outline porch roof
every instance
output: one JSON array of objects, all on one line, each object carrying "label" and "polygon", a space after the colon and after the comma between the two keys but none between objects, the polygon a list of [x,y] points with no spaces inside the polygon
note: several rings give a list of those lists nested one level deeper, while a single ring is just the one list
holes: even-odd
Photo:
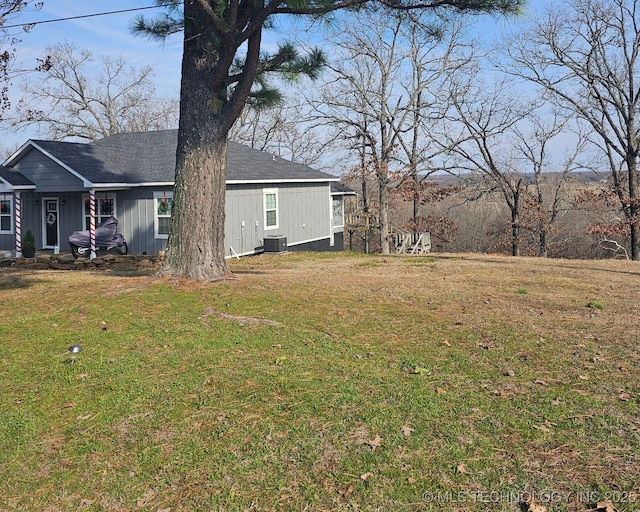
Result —
[{"label": "porch roof", "polygon": [[30,189],[34,189],[36,185],[19,172],[11,168],[0,166],[0,182],[5,184],[8,188],[13,190]]}]

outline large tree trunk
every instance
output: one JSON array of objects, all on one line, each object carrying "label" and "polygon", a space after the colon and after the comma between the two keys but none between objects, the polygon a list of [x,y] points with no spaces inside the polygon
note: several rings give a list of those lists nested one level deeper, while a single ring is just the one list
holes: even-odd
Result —
[{"label": "large tree trunk", "polygon": [[639,195],[638,176],[635,152],[627,156],[628,178],[629,183],[628,187],[630,208],[629,208],[631,255],[632,260],[636,261],[640,260],[640,254],[639,250],[640,240],[640,231],[638,225],[638,216],[640,213],[640,209],[638,205]]},{"label": "large tree trunk", "polygon": [[[173,215],[166,256],[160,271],[162,275],[178,276],[204,281],[218,280],[232,275],[226,264],[224,241],[226,178],[227,132],[219,112],[224,99],[219,97],[213,84],[214,80],[215,64],[220,56],[206,45],[208,39],[196,22],[191,21],[185,25],[185,38],[182,68],[179,129],[177,149]],[[198,13],[187,13],[188,9],[195,8],[185,1],[185,16],[198,21]]]},{"label": "large tree trunk", "polygon": [[384,178],[379,180],[379,224],[380,238],[381,254],[390,254],[390,237],[389,214],[389,194],[388,179]]},{"label": "large tree trunk", "polygon": [[547,236],[547,232],[545,228],[541,228],[539,234],[539,256],[544,258],[548,257]]},{"label": "large tree trunk", "polygon": [[217,280],[231,275],[225,260],[224,234],[225,212],[226,138],[219,139],[208,137],[194,141],[187,135],[179,138],[173,213],[171,230],[165,259],[161,270],[162,274],[185,277],[203,281]]},{"label": "large tree trunk", "polygon": [[519,240],[520,236],[520,231],[519,212],[517,198],[514,206],[512,206],[511,211],[511,236],[512,252],[512,256],[519,256],[520,254]]}]

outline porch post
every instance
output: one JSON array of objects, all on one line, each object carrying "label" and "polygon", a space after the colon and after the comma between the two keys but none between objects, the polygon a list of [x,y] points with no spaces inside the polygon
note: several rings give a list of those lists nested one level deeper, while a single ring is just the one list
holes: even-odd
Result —
[{"label": "porch post", "polygon": [[97,255],[96,254],[96,203],[95,190],[91,189],[89,193],[90,207],[90,249],[91,251],[90,255],[90,259],[95,259]]},{"label": "porch post", "polygon": [[16,258],[22,258],[21,216],[21,191],[14,192],[15,218],[15,236],[16,254]]}]

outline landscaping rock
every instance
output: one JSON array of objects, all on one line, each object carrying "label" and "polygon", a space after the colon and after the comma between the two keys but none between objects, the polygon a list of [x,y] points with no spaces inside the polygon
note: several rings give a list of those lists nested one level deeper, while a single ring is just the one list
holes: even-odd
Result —
[{"label": "landscaping rock", "polygon": [[94,270],[98,269],[103,270],[113,269],[128,270],[138,270],[146,272],[150,272],[159,267],[162,261],[162,257],[158,255],[141,255],[129,254],[125,255],[111,254],[102,255],[92,260],[88,258],[74,258],[72,254],[68,253],[54,255],[46,254],[38,254],[36,258],[10,258],[0,259],[0,267],[7,267],[14,266],[32,269],[77,270]]}]

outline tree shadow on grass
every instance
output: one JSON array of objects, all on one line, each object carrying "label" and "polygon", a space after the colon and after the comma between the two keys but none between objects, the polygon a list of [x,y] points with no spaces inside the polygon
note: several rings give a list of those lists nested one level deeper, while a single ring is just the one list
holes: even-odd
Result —
[{"label": "tree shadow on grass", "polygon": [[35,277],[35,275],[29,272],[19,271],[5,271],[0,271],[0,292],[9,290],[26,289],[40,283],[46,282],[45,279]]}]

